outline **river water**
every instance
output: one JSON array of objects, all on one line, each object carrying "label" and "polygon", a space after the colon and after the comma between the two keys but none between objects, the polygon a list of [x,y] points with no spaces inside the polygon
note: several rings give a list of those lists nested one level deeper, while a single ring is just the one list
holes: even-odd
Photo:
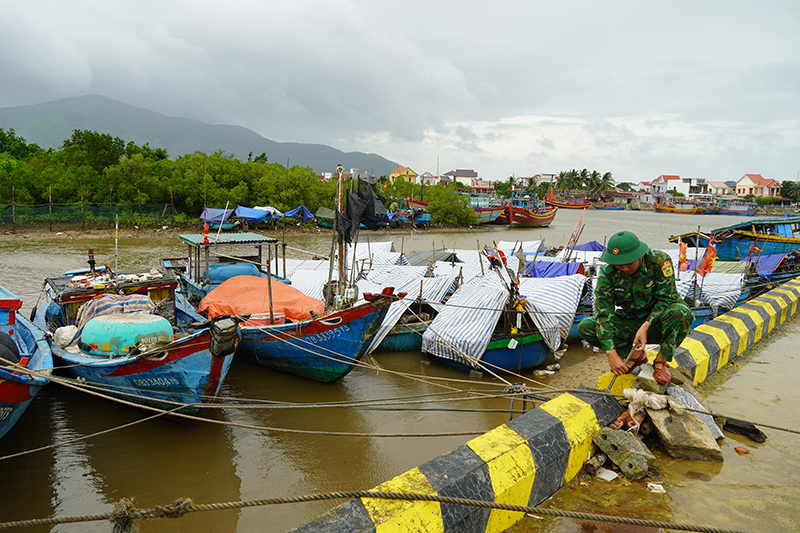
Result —
[{"label": "river water", "polygon": [[[508,400],[488,399],[466,402],[443,402],[449,390],[496,391],[503,385],[486,376],[480,381],[442,367],[420,353],[376,353],[373,360],[381,369],[356,369],[335,384],[320,384],[235,360],[220,396],[274,403],[262,410],[225,408],[205,415],[216,422],[231,422],[256,428],[159,418],[105,432],[148,417],[150,413],[52,384],[42,391],[16,426],[0,442],[0,465],[3,475],[0,521],[105,513],[120,498],[134,498],[137,507],[148,508],[188,497],[198,504],[368,489],[468,441],[471,435],[413,437],[408,435],[488,431],[509,420]],[[625,515],[749,531],[800,531],[796,510],[800,505],[800,436],[768,430],[769,439],[762,445],[728,433],[721,442],[724,464],[677,461],[659,453],[664,493],[649,493],[645,483],[624,481],[575,483],[557,493],[546,505],[558,508]],[[582,215],[586,223],[579,242],[604,241],[617,230],[631,229],[652,247],[675,247],[666,241],[673,234],[730,225],[740,220],[736,217],[707,215],[678,215],[631,211],[560,210],[552,227],[522,230],[494,226],[469,229],[369,232],[372,241],[394,240],[397,251],[428,250],[434,246],[467,249],[497,241],[544,239],[547,246],[563,246]],[[44,278],[86,266],[87,249],[119,271],[156,266],[160,258],[182,256],[187,252],[174,233],[138,235],[134,230],[121,230],[117,246],[112,231],[81,239],[57,234],[27,239],[0,239],[0,283],[23,299],[26,313],[36,304]],[[800,402],[800,389],[796,385],[800,320],[794,318],[700,388],[715,411],[731,416],[800,430],[800,421],[792,408]],[[190,514],[178,520],[139,521],[142,531],[283,531],[311,520],[340,501],[267,506]],[[516,525],[518,531],[579,532],[620,530],[563,519],[528,518]],[[399,408],[283,408],[275,404],[372,400],[403,397],[408,403]],[[285,236],[290,246],[328,255],[330,233]],[[109,523],[97,522],[34,528],[30,531],[89,532],[110,531]],[[579,344],[572,346],[566,360],[579,360],[593,355]],[[739,456],[733,447],[745,445],[751,453]],[[44,447],[41,451],[10,458],[6,456]],[[304,435],[280,430],[309,430]]]}]

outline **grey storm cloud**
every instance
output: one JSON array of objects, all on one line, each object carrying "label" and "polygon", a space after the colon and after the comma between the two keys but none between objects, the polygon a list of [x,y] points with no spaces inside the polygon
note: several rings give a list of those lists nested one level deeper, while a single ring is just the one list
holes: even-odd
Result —
[{"label": "grey storm cloud", "polygon": [[751,171],[781,180],[794,179],[800,167],[796,148],[800,142],[800,8],[796,3],[728,1],[650,3],[625,0],[614,2],[575,1],[421,2],[388,3],[363,0],[269,2],[176,0],[171,2],[0,0],[3,16],[0,20],[0,103],[2,107],[34,104],[71,96],[97,94],[158,112],[218,124],[239,124],[274,140],[327,144],[346,151],[375,152],[421,172],[432,171],[438,156],[454,168],[473,168],[490,180],[581,167],[612,172],[618,180],[639,180],[674,172],[720,180],[736,179]]}]

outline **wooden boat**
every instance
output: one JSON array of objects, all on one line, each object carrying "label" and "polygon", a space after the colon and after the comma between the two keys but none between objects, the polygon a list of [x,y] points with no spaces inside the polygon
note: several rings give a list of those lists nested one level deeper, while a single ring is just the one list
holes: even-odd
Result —
[{"label": "wooden boat", "polygon": [[[493,336],[480,360],[481,364],[485,369],[494,371],[501,370],[513,372],[517,372],[540,365],[546,361],[549,355],[549,350],[540,334],[536,333],[531,335],[519,336],[507,336],[500,334]],[[456,370],[469,372],[475,370],[476,366],[466,360],[460,361],[455,359],[437,358],[443,365]]]},{"label": "wooden boat", "polygon": [[755,216],[759,209],[755,206],[750,204],[726,203],[717,208],[719,214],[747,216]]},{"label": "wooden boat", "polygon": [[513,190],[508,215],[510,226],[535,227],[545,227],[550,225],[554,221],[558,208],[544,205],[538,202],[535,196],[532,198],[528,195],[518,198]]},{"label": "wooden boat", "polygon": [[716,242],[717,259],[724,261],[738,261],[744,258],[762,255],[786,254],[800,249],[800,217],[778,217],[772,218],[755,219],[712,230],[709,234],[692,232],[670,237],[670,242],[685,241],[691,246],[707,246],[711,235]]},{"label": "wooden boat", "polygon": [[621,204],[609,203],[592,203],[592,207],[599,210],[625,210],[625,206]]},{"label": "wooden boat", "polygon": [[566,196],[556,197],[553,192],[553,186],[548,191],[548,193],[544,200],[547,205],[558,208],[573,209],[584,209],[592,205],[590,200],[586,195],[572,196]]},{"label": "wooden boat", "polygon": [[187,309],[176,309],[175,290],[179,280],[156,271],[115,273],[108,269],[96,271],[90,259],[90,270],[45,280],[44,301],[35,310],[35,324],[53,335],[51,345],[55,361],[64,374],[81,379],[111,395],[133,403],[170,410],[183,405],[182,412],[196,412],[205,403],[213,402],[229,369],[239,338],[236,319],[223,316],[203,323],[180,323],[178,316],[201,318]]},{"label": "wooden boat", "polygon": [[366,302],[312,319],[280,325],[241,325],[242,341],[237,352],[237,356],[259,365],[326,383],[340,379],[350,372],[363,356],[373,336],[383,320],[390,304],[405,294],[393,295],[393,288],[387,288],[380,294],[364,294]]},{"label": "wooden boat", "polygon": [[693,203],[688,202],[682,203],[666,200],[662,198],[653,205],[656,212],[682,214],[701,214],[705,213],[706,209]]},{"label": "wooden boat", "polygon": [[505,207],[499,203],[498,199],[493,196],[486,194],[471,194],[461,193],[469,198],[468,207],[473,210],[476,216],[476,220],[478,224],[492,223],[505,212]]},{"label": "wooden boat", "polygon": [[503,211],[495,220],[491,222],[491,224],[500,225],[509,225],[510,223],[509,219],[510,213],[510,205],[507,204],[503,206]]},{"label": "wooden boat", "polygon": [[[0,287],[0,439],[4,436],[17,422],[41,388],[48,383],[47,377],[51,375],[53,364],[52,352],[43,332],[18,312],[23,302],[5,288]],[[37,375],[26,373],[24,369],[28,369]]]},{"label": "wooden boat", "polygon": [[410,311],[403,315],[398,322],[388,333],[379,345],[379,349],[383,351],[420,351],[422,343],[422,336],[431,323],[436,312],[430,305],[417,301],[410,305]]}]

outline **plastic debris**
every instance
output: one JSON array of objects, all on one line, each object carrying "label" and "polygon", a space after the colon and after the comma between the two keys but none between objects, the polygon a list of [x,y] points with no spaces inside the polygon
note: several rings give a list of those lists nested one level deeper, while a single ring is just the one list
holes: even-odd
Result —
[{"label": "plastic debris", "polygon": [[620,476],[612,470],[603,467],[599,467],[597,470],[597,477],[598,477],[606,481],[611,481]]},{"label": "plastic debris", "polygon": [[648,488],[651,492],[658,493],[666,493],[666,491],[662,484],[657,482],[648,482]]}]

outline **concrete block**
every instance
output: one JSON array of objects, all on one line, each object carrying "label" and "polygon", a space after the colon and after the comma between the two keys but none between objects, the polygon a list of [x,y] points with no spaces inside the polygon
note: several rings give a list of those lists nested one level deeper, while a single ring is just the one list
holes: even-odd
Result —
[{"label": "concrete block", "polygon": [[645,445],[634,435],[626,431],[603,428],[592,438],[594,442],[620,469],[628,478],[636,480],[643,478],[647,473],[649,465],[656,459]]}]

